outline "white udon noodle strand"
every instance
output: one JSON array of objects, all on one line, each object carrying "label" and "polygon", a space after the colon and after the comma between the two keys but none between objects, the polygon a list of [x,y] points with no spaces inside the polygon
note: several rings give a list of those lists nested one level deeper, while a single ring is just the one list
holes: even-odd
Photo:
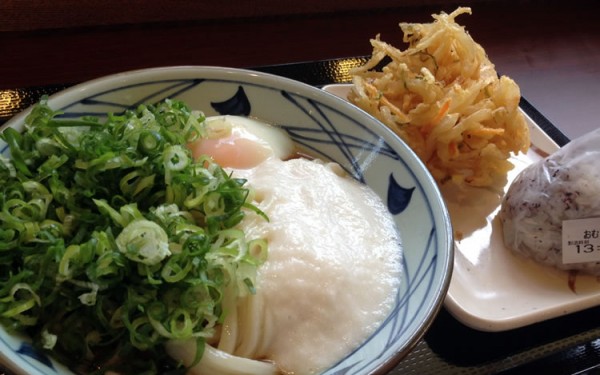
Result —
[{"label": "white udon noodle strand", "polygon": [[[188,374],[193,375],[276,375],[278,372],[274,364],[266,362],[244,358],[226,353],[206,344],[201,361],[193,367],[189,369]],[[196,344],[194,339],[189,340],[169,341],[166,346],[167,353],[172,356],[181,360],[187,365],[191,364],[194,360],[196,352]]]},{"label": "white udon noodle strand", "polygon": [[236,355],[248,358],[257,358],[257,349],[262,337],[258,333],[262,332],[262,327],[260,315],[256,314],[260,311],[260,302],[261,298],[256,296],[244,297],[245,301],[241,301],[239,312],[239,319],[240,333],[237,347],[234,353]]},{"label": "white udon noodle strand", "polygon": [[[260,358],[268,346],[268,338],[272,331],[265,322],[263,297],[259,295],[251,295],[238,299],[231,289],[227,287],[223,301],[223,307],[228,313],[223,323],[216,347],[206,344],[202,358],[196,365],[189,369],[188,374],[193,375],[272,375],[279,373],[274,363],[257,360],[251,358]],[[193,363],[196,350],[195,340],[175,340],[167,343],[166,349],[169,355],[176,359],[181,360],[187,367]]]},{"label": "white udon noodle strand", "polygon": [[222,326],[219,341],[217,348],[227,353],[247,358],[260,358],[259,346],[264,348],[268,342],[263,342],[268,336],[260,334],[264,331],[264,308],[263,297],[260,295],[249,295],[236,300],[233,293],[227,292],[226,300],[224,302],[224,307],[229,308],[229,312]]},{"label": "white udon noodle strand", "polygon": [[226,315],[226,317],[222,325],[217,349],[230,354],[233,354],[237,345],[238,337],[238,310],[237,295],[232,291],[232,287],[230,286],[225,289],[222,305],[223,309]]}]

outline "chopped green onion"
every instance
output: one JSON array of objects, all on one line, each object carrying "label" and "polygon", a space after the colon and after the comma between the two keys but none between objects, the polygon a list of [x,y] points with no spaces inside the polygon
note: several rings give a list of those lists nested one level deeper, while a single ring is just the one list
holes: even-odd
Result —
[{"label": "chopped green onion", "polygon": [[130,223],[124,228],[116,239],[116,243],[119,250],[129,259],[138,262],[149,265],[154,265],[158,264],[164,259],[171,254],[168,241],[168,235],[160,225],[148,220],[137,220]]},{"label": "chopped green onion", "polygon": [[222,301],[226,288],[241,296],[253,293],[257,269],[267,258],[267,243],[261,239],[247,239],[243,232],[235,228],[249,209],[266,218],[250,201],[246,181],[233,178],[207,156],[193,160],[187,144],[206,134],[203,113],[191,110],[182,102],[168,99],[155,105],[143,105],[122,114],[108,114],[102,118],[67,119],[49,107],[44,97],[27,117],[23,134],[9,127],[0,136],[9,148],[11,158],[0,156],[0,270],[0,322],[8,329],[30,334],[35,345],[71,365],[88,364],[90,369],[109,357],[114,359],[96,372],[113,371],[123,373],[155,373],[179,367],[162,348],[165,340],[195,338],[199,344],[197,360],[201,358],[205,338],[210,338],[224,317]]}]

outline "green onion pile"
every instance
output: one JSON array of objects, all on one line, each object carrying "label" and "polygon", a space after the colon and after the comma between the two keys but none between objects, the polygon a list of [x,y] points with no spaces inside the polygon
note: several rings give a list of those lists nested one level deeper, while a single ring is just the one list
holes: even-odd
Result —
[{"label": "green onion pile", "polygon": [[225,317],[222,302],[226,288],[242,296],[253,292],[257,268],[266,260],[267,246],[263,239],[249,239],[235,226],[243,219],[245,208],[263,215],[251,202],[245,180],[234,178],[207,157],[194,160],[186,145],[203,136],[204,114],[189,109],[183,102],[168,99],[155,105],[144,105],[120,115],[108,114],[106,118],[63,119],[42,98],[26,119],[25,131],[21,133],[11,128],[4,129],[0,137],[10,148],[10,159],[0,155],[0,323],[10,331],[24,332],[32,337],[35,346],[53,355],[79,372],[102,373],[110,370],[122,373],[182,373],[186,370],[168,358],[162,345],[166,340],[196,337],[201,358],[204,339],[212,336],[215,328]]}]

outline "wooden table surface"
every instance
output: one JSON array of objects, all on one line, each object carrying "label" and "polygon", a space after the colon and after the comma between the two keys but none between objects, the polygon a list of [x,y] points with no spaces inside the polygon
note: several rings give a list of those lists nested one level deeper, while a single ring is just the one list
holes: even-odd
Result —
[{"label": "wooden table surface", "polygon": [[[450,12],[458,6],[441,1],[403,2],[376,0],[370,9],[363,2],[350,0],[346,9],[343,1],[308,1],[303,8],[282,2],[278,13],[273,1],[259,1],[253,9],[247,5],[232,16],[214,6],[203,16],[187,16],[185,2],[175,1],[178,16],[169,15],[168,3],[148,2],[150,9],[135,17],[140,12],[123,5],[129,2],[106,1],[107,8],[86,9],[76,6],[77,2],[61,8],[49,4],[70,3],[63,0],[56,2],[39,2],[40,12],[21,8],[18,1],[7,1],[0,5],[0,90],[58,83],[75,83],[124,70],[171,65],[211,65],[246,67],[335,58],[370,54],[369,39],[380,33],[383,39],[399,47],[403,46],[398,22],[430,22],[432,13],[443,11]],[[600,112],[600,23],[597,18],[595,1],[574,0],[569,2],[524,0],[511,1],[487,0],[461,2],[472,8],[473,14],[460,16],[458,20],[484,48],[500,73],[510,76],[520,85],[522,95],[571,139],[596,128]],[[305,9],[311,4],[321,4],[320,8],[312,11]],[[261,13],[260,4],[271,8]],[[125,23],[128,12],[133,23]],[[223,7],[235,7],[224,0]],[[145,23],[142,16],[154,17]],[[81,1],[82,6],[95,2]],[[94,25],[94,12],[99,13]]]}]

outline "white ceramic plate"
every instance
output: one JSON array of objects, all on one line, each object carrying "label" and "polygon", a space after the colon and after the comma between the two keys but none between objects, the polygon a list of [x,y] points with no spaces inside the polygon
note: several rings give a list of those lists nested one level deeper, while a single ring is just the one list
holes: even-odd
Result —
[{"label": "white ceramic plate", "polygon": [[[51,107],[64,111],[64,116],[99,115],[109,112],[117,113],[142,103],[157,102],[167,97],[179,98],[195,109],[203,110],[206,115],[230,114],[247,115],[281,126],[290,134],[293,140],[315,155],[337,162],[357,179],[368,184],[383,198],[394,215],[405,248],[401,286],[394,309],[378,330],[362,345],[323,374],[380,374],[388,371],[413,348],[426,331],[442,304],[448,288],[453,260],[453,242],[450,221],[443,199],[432,178],[413,152],[390,131],[369,115],[335,96],[299,82],[267,74],[235,69],[211,67],[169,67],[129,72],[106,77],[79,85],[51,97],[48,102]],[[0,326],[0,360],[18,373],[31,375],[70,374],[65,368],[31,346],[25,338],[8,335]],[[27,111],[10,120],[6,125],[22,130]],[[0,141],[0,153],[8,157],[8,147]]]},{"label": "white ceramic plate", "polygon": [[[520,154],[511,158],[515,167],[509,174],[502,192],[497,193],[484,189],[471,188],[458,195],[456,191],[441,189],[450,214],[455,236],[456,251],[454,269],[445,305],[450,313],[467,326],[484,331],[501,331],[516,328],[585,309],[600,304],[600,282],[593,276],[576,276],[573,287],[569,287],[569,273],[539,265],[528,259],[515,255],[504,246],[500,221],[497,216],[502,197],[518,173],[532,163],[557,150],[558,146],[535,124],[531,118],[524,113],[530,128],[532,146],[527,154]],[[346,99],[350,84],[324,86],[325,90]]]}]

